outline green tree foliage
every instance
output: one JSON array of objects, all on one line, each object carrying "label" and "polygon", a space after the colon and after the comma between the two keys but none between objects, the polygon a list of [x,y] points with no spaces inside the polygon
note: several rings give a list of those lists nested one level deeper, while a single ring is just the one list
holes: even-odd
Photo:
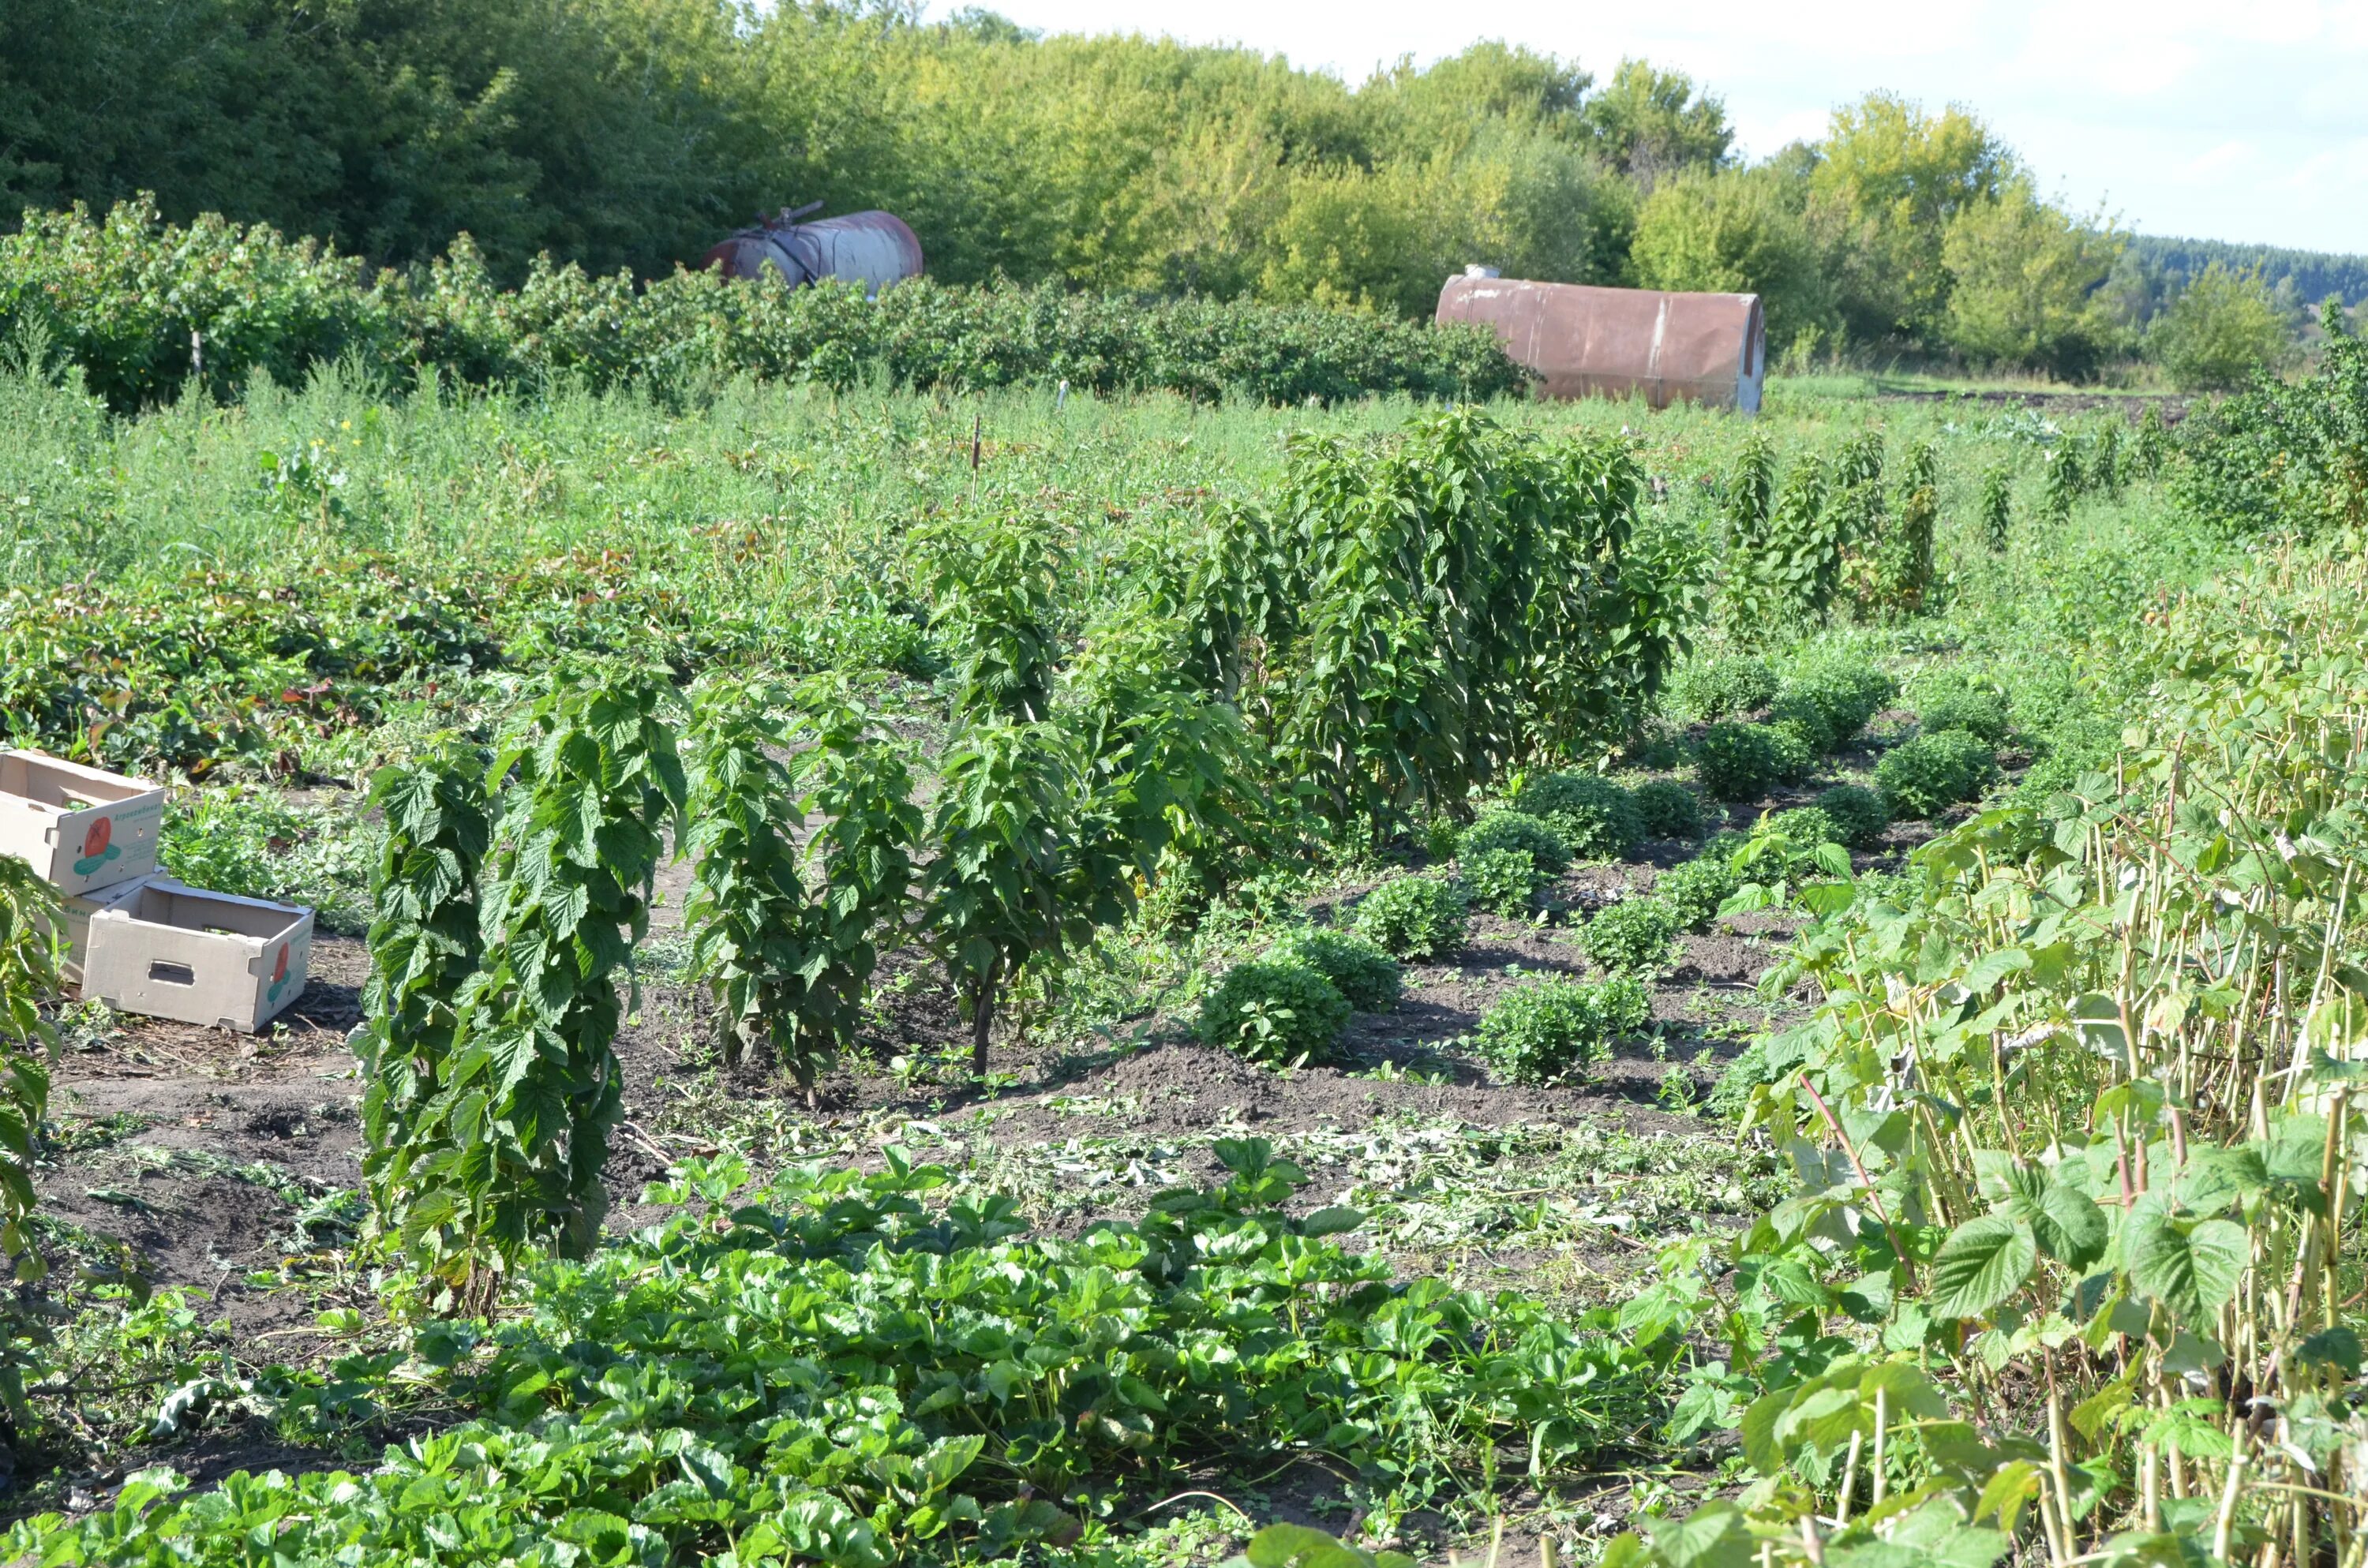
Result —
[{"label": "green tree foliage", "polygon": [[2260,372],[2275,373],[2290,365],[2295,355],[2294,337],[2284,311],[2258,272],[2237,272],[2214,261],[2187,284],[2150,330],[2150,348],[2174,383],[2184,391],[2235,390]]},{"label": "green tree foliage", "polygon": [[1824,258],[1796,209],[1770,172],[1701,168],[1658,182],[1639,211],[1631,253],[1634,280],[1643,287],[1676,290],[1758,293],[1762,299],[1769,341],[1782,347],[1806,335],[1831,334],[1839,324],[1839,311]]},{"label": "green tree foliage", "polygon": [[1610,81],[1581,106],[1578,119],[1611,163],[1650,188],[1663,178],[1681,173],[1719,167],[1727,161],[1734,137],[1720,99],[1701,91],[1684,73],[1657,70],[1641,59],[1623,59]]},{"label": "green tree foliage", "polygon": [[1896,337],[1936,344],[1941,339],[1952,285],[1943,248],[1952,222],[1975,204],[1997,199],[2017,171],[2012,154],[1980,120],[1953,105],[1937,116],[1894,94],[1878,92],[1836,111],[1806,178],[1807,202],[1842,281],[1843,313],[1852,336],[1870,341]]},{"label": "green tree foliage", "polygon": [[2085,380],[2093,373],[2110,344],[2112,330],[2095,292],[2112,268],[2120,242],[2116,236],[2041,200],[2024,177],[2003,185],[1995,195],[1965,203],[1950,218],[1941,238],[1941,256],[1950,282],[1941,335],[1948,347],[1977,363],[2044,370],[2066,380]]},{"label": "green tree foliage", "polygon": [[627,1002],[618,983],[647,926],[650,893],[670,830],[679,840],[686,783],[664,710],[671,695],[665,680],[642,671],[561,667],[501,744],[489,776],[516,781],[499,819],[483,919],[484,964],[463,992],[437,1093],[412,1119],[408,1142],[386,1167],[405,1244],[461,1307],[483,1307],[527,1245],[545,1243],[566,1256],[585,1256],[596,1243],[607,1201],[599,1179],[610,1131],[622,1115],[621,1075],[612,1047]]}]

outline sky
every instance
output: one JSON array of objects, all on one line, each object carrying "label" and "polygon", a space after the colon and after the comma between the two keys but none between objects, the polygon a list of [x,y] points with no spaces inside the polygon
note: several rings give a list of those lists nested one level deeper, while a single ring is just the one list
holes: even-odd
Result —
[{"label": "sky", "polygon": [[1754,159],[1822,130],[1831,108],[1881,87],[1938,108],[1953,101],[1975,111],[2020,153],[2052,195],[2141,233],[2368,253],[2368,0],[2317,5],[2279,0],[1711,0],[1589,6],[1539,0],[1491,0],[1486,6],[1389,0],[1329,5],[1283,0],[988,0],[988,8],[1044,31],[1128,31],[1247,46],[1355,81],[1406,54],[1423,64],[1489,38],[1573,59],[1602,79],[1627,55],[1685,71],[1724,99],[1743,152]]}]

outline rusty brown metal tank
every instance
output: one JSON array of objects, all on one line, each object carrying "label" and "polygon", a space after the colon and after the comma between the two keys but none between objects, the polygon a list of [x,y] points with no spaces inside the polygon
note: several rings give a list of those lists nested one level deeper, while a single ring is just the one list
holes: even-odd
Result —
[{"label": "rusty brown metal tank", "polygon": [[798,210],[783,209],[777,216],[738,232],[706,253],[701,265],[737,278],[757,279],[770,270],[793,290],[825,278],[859,282],[871,295],[886,285],[922,274],[925,263],[918,239],[903,221],[885,211],[871,210],[811,222],[800,222],[822,205],[814,202]]},{"label": "rusty brown metal tank", "polygon": [[1655,409],[1681,400],[1757,413],[1765,377],[1765,324],[1759,295],[1681,293],[1505,279],[1476,268],[1447,281],[1437,306],[1436,321],[1469,323],[1492,327],[1510,358],[1538,377],[1544,395],[1562,398],[1641,395]]}]

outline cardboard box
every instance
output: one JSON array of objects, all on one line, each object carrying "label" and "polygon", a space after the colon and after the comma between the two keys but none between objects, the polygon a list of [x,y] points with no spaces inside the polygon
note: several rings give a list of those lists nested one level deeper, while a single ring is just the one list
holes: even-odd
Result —
[{"label": "cardboard box", "polygon": [[144,879],[107,888],[88,895],[61,894],[62,926],[68,949],[60,959],[60,975],[66,984],[79,988],[84,983],[91,915],[130,896],[149,880]]},{"label": "cardboard box", "polygon": [[85,894],[154,874],[165,794],[162,786],[66,762],[29,751],[0,749],[0,853],[17,856],[66,894]]},{"label": "cardboard box", "polygon": [[188,888],[166,877],[149,879],[120,900],[91,914],[82,994],[124,1011],[254,1033],[296,999],[305,987],[313,920],[311,910]]}]

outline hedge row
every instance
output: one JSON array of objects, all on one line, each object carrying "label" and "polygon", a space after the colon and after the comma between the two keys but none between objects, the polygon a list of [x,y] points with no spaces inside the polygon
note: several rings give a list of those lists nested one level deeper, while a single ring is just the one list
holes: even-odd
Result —
[{"label": "hedge row", "polygon": [[233,396],[257,370],[292,385],[321,365],[343,362],[394,384],[408,384],[427,369],[452,382],[517,387],[571,378],[601,389],[632,383],[677,396],[734,375],[846,388],[874,380],[957,391],[1058,383],[1099,392],[1166,389],[1207,401],[1230,395],[1272,403],[1329,402],[1378,392],[1477,400],[1515,389],[1522,377],[1487,332],[1309,307],[1069,295],[1055,286],[956,288],[919,279],[884,290],[875,302],[849,285],[790,291],[682,271],[644,283],[539,260],[517,290],[497,287],[465,233],[438,262],[408,273],[373,272],[362,260],[209,215],[186,227],[164,224],[144,198],[94,220],[86,210],[26,213],[18,232],[0,237],[0,335],[80,367],[91,390],[120,410],[177,397],[197,369],[215,396]]}]

